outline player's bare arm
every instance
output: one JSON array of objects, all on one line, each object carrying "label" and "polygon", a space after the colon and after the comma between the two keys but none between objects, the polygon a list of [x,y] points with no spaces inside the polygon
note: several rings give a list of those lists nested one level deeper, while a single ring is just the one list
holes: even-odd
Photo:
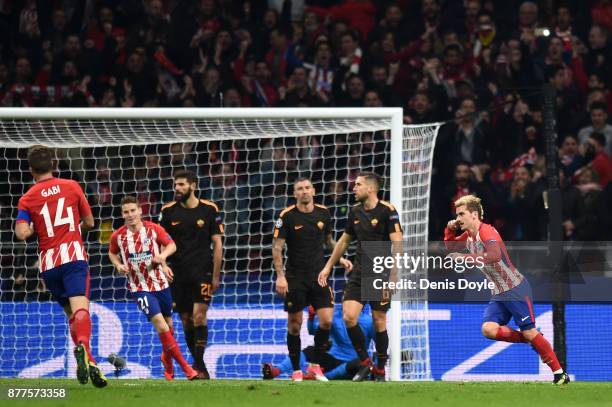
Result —
[{"label": "player's bare arm", "polygon": [[346,251],[348,249],[349,245],[352,240],[352,236],[345,232],[341,237],[335,246],[331,256],[328,260],[326,264],[319,274],[318,279],[318,283],[323,287],[327,287],[327,280],[331,271],[333,267],[340,259]]},{"label": "player's bare arm", "polygon": [[[353,268],[353,263],[348,259],[344,257],[341,257],[339,261],[340,265],[344,268],[349,272],[351,272]],[[326,240],[326,245],[327,249],[333,252],[334,249],[337,243],[333,238],[331,234],[328,234]]]},{"label": "player's bare arm", "polygon": [[151,260],[155,264],[165,264],[167,258],[176,252],[176,243],[172,242],[165,246],[164,246],[162,251]]},{"label": "player's bare arm", "polygon": [[[395,259],[403,255],[403,237],[402,232],[394,232],[389,234],[389,238],[391,242],[392,246],[392,250],[393,258]],[[390,276],[390,281],[396,282],[398,281],[397,274],[397,268],[395,264],[391,271]]]},{"label": "player's bare arm", "polygon": [[129,267],[123,263],[121,259],[118,255],[111,252],[109,252],[109,257],[113,265],[118,272],[125,275],[129,273]]},{"label": "player's bare arm", "polygon": [[80,228],[82,232],[85,232],[91,230],[95,227],[95,223],[93,215],[89,215],[85,216],[81,219]]},{"label": "player's bare arm", "polygon": [[285,244],[285,239],[275,238],[273,242],[272,252],[274,269],[276,274],[276,292],[280,295],[284,297],[288,294],[288,283],[285,276],[283,261],[283,251]]},{"label": "player's bare arm", "polygon": [[219,234],[211,236],[213,247],[213,267],[212,288],[212,292],[215,292],[218,288],[220,284],[220,274],[221,270],[223,253],[222,238],[223,237]]}]

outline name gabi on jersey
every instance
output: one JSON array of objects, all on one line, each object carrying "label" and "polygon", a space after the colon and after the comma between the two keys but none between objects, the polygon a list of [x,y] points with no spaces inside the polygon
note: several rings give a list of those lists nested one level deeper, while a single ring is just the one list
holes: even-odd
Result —
[{"label": "name gabi on jersey", "polygon": [[61,193],[61,190],[59,185],[55,185],[51,187],[46,189],[42,189],[41,191],[41,195],[46,198],[50,196],[55,195]]}]

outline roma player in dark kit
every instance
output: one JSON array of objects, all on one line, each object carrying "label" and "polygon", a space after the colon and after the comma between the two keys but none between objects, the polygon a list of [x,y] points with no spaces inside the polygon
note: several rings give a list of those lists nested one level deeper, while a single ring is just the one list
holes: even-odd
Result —
[{"label": "roma player in dark kit", "polygon": [[199,379],[208,379],[209,377],[203,358],[208,338],[207,313],[213,294],[219,286],[222,257],[222,241],[223,227],[218,206],[211,201],[196,198],[195,193],[197,178],[192,171],[177,171],[174,176],[175,201],[164,206],[161,212],[161,224],[168,232],[177,245],[177,251],[169,260],[175,275],[173,285],[176,308],[181,317],[186,341],[194,360],[194,367],[199,373]]},{"label": "roma player in dark kit", "polygon": [[[315,361],[326,352],[333,315],[333,293],[330,287],[321,287],[317,282],[317,276],[324,262],[324,245],[333,250],[335,243],[332,234],[330,213],[325,206],[314,203],[315,190],[310,180],[306,178],[299,178],[294,185],[294,196],[297,202],[283,210],[274,228],[273,258],[276,275],[276,292],[285,298],[285,309],[288,313],[287,347],[293,368],[292,381],[303,381],[303,373],[300,368],[300,355],[301,349],[300,332],[304,307],[310,305],[314,306],[319,319],[319,326],[315,333]],[[328,381],[317,363],[308,366],[308,373],[314,376],[317,381]],[[283,249],[287,243],[287,253],[286,274],[283,265]],[[349,269],[353,266],[347,259],[341,259],[341,264]]]},{"label": "roma player in dark kit", "polygon": [[364,381],[372,372],[377,381],[385,381],[385,368],[389,340],[386,328],[386,314],[390,307],[390,298],[382,298],[376,301],[369,301],[371,308],[376,333],[375,338],[377,364],[374,368],[368,355],[364,335],[358,324],[358,320],[365,302],[362,298],[362,279],[370,277],[371,270],[366,270],[364,266],[365,256],[364,251],[361,245],[365,242],[389,241],[395,244],[395,248],[402,243],[402,231],[398,214],[393,205],[377,198],[382,181],[378,175],[371,173],[362,173],[357,177],[353,191],[358,204],[354,206],[349,214],[345,230],[327,263],[320,273],[318,278],[320,286],[327,287],[327,279],[333,267],[347,249],[351,241],[357,240],[357,251],[355,264],[344,291],[343,304],[343,315],[348,334],[361,361],[360,369],[354,377],[352,381]]}]

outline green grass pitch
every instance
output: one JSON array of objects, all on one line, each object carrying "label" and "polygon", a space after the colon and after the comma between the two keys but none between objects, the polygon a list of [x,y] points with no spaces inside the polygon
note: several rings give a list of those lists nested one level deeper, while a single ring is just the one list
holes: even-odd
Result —
[{"label": "green grass pitch", "polygon": [[[0,379],[0,406],[76,406],[85,407],[106,406],[110,407],[205,406],[213,407],[240,406],[250,407],[269,406],[289,407],[294,406],[366,407],[409,406],[420,407],[437,406],[470,407],[479,406],[494,407],[513,406],[560,407],[564,406],[599,407],[612,406],[612,383],[576,382],[564,387],[557,387],[547,383],[521,383],[499,382],[493,383],[471,382],[409,382],[397,383],[305,382],[294,384],[289,381],[219,380],[193,382],[178,380],[168,382],[161,380],[110,380],[109,386],[103,389],[97,389],[90,385],[79,385],[76,380],[60,379]],[[67,388],[68,394],[67,399],[51,400],[9,400],[6,396],[7,389],[17,387],[26,388]]]}]

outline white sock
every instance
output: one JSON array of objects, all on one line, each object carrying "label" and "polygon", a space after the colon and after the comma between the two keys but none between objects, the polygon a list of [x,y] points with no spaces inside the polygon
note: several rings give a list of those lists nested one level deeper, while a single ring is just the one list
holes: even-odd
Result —
[{"label": "white sock", "polygon": [[563,373],[563,369],[559,369],[555,371],[554,370],[553,374],[559,374]]}]

